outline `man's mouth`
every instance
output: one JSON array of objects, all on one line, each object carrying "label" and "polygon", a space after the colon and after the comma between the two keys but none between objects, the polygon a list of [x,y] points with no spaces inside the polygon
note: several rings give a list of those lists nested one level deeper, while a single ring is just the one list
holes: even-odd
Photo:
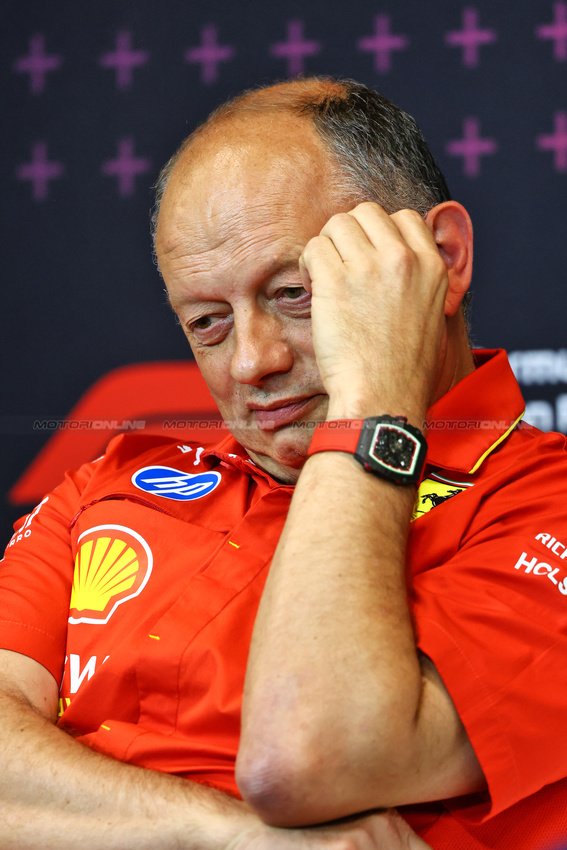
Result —
[{"label": "man's mouth", "polygon": [[299,419],[315,407],[322,396],[318,394],[313,396],[297,399],[285,399],[271,403],[270,405],[264,406],[249,405],[249,409],[253,412],[255,420],[261,430],[272,430],[291,423]]}]

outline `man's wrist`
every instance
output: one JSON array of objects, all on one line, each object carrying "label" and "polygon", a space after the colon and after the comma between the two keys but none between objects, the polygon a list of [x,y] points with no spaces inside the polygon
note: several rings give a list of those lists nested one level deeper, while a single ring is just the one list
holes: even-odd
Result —
[{"label": "man's wrist", "polygon": [[381,415],[364,419],[344,420],[329,420],[316,426],[308,452],[308,457],[321,452],[342,452],[353,455],[366,471],[398,485],[416,484],[420,478],[426,457],[427,443],[421,431],[407,422],[406,416]]}]

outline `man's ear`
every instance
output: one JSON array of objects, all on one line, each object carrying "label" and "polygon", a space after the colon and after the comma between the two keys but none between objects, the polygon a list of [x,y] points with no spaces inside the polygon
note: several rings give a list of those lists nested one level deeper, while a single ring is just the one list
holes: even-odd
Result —
[{"label": "man's ear", "polygon": [[432,232],[442,258],[448,270],[449,286],[445,303],[445,316],[452,316],[456,313],[463,298],[470,285],[472,274],[473,242],[473,233],[471,220],[466,210],[462,205],[454,201],[446,201],[434,207],[427,213],[425,220]]}]

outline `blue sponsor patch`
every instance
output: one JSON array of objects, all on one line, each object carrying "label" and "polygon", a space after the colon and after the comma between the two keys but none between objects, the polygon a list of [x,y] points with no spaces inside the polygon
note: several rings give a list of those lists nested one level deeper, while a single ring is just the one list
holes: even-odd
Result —
[{"label": "blue sponsor patch", "polygon": [[164,466],[149,466],[136,471],[132,477],[132,483],[140,490],[165,498],[180,501],[188,501],[201,498],[211,493],[219,485],[221,478],[221,474],[214,471],[203,472],[192,474]]}]

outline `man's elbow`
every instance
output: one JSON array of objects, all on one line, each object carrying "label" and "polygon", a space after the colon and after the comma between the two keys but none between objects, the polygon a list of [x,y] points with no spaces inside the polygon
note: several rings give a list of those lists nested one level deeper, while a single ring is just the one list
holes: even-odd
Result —
[{"label": "man's elbow", "polygon": [[394,775],[392,760],[381,770],[376,769],[380,755],[369,765],[367,759],[368,746],[365,755],[348,753],[338,746],[301,748],[291,746],[285,749],[267,747],[248,750],[241,746],[236,767],[236,780],[243,798],[266,824],[279,827],[298,827],[319,824],[355,814],[368,809],[386,808],[392,805],[391,785]]},{"label": "man's elbow", "polygon": [[295,827],[308,825],[330,819],[321,806],[322,801],[320,795],[313,792],[318,789],[318,784],[315,780],[313,766],[291,747],[286,751],[273,747],[255,747],[251,750],[241,746],[236,765],[236,778],[239,789],[244,801],[250,805],[263,821],[271,826],[284,827]]},{"label": "man's elbow", "polygon": [[[301,826],[325,822],[369,809],[390,807],[405,801],[401,793],[408,773],[415,772],[415,726],[411,712],[401,710],[397,702],[395,707],[344,719],[331,716],[304,712],[303,717],[286,715],[283,721],[272,712],[266,715],[248,714],[244,719],[236,769],[237,783],[244,800],[270,825],[286,827]],[[377,727],[376,716],[382,719]]]}]

